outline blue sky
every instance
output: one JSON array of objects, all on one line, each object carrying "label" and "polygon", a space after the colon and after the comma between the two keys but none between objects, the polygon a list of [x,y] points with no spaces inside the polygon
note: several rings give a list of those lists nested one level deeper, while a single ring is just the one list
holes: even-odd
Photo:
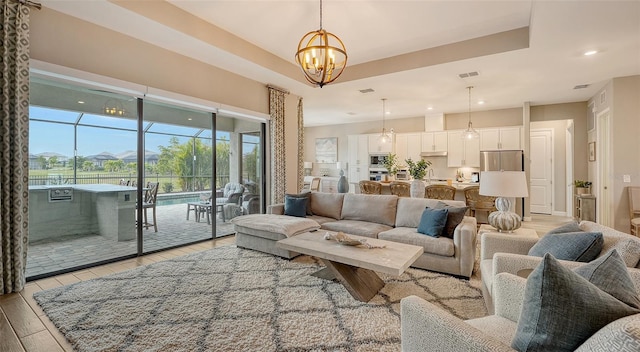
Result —
[{"label": "blue sky", "polygon": [[[137,149],[136,124],[135,120],[130,120],[86,114],[82,116],[81,124],[88,124],[98,126],[106,126],[130,130],[109,129],[78,125],[78,156],[85,156],[93,155],[105,152],[116,154]],[[36,121],[30,121],[30,154],[36,154],[47,152],[55,152],[69,157],[73,156],[74,144],[74,129],[72,125],[79,117],[80,113],[35,107],[30,107],[30,119],[64,122],[71,124],[55,123]],[[168,146],[171,136],[152,133],[146,133],[145,149],[156,152],[160,152],[159,145]],[[198,130],[192,128],[162,124],[155,124],[150,131],[191,134]],[[185,142],[188,137],[177,137],[181,142]],[[218,136],[229,134],[226,132],[218,132]],[[212,135],[206,131],[202,135]]]}]

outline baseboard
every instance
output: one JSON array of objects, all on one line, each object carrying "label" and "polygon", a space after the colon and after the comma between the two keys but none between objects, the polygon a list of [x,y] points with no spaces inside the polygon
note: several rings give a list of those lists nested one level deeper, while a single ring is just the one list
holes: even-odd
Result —
[{"label": "baseboard", "polygon": [[567,217],[567,215],[566,211],[554,211],[553,210],[552,215],[557,216]]}]

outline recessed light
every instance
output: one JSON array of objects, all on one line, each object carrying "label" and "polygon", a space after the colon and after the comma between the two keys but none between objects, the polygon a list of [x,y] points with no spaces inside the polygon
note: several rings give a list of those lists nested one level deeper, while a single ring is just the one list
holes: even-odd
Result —
[{"label": "recessed light", "polygon": [[431,107],[427,107],[427,110],[433,110],[433,107],[429,106]]},{"label": "recessed light", "polygon": [[479,100],[478,103],[480,105],[482,105],[486,103],[482,100]]},{"label": "recessed light", "polygon": [[386,114],[389,115],[392,113],[390,111],[386,111]]},{"label": "recessed light", "polygon": [[189,121],[192,121],[192,118],[188,118]]},{"label": "recessed light", "polygon": [[596,50],[592,50],[584,52],[585,57],[586,56],[590,56],[595,54],[599,52]]},{"label": "recessed light", "polygon": [[79,104],[84,104],[85,102],[80,100],[76,102]]}]

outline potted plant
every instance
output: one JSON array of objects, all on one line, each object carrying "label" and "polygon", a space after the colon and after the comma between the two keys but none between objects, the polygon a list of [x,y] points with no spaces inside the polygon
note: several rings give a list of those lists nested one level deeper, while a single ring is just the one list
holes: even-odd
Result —
[{"label": "potted plant", "polygon": [[590,194],[590,188],[592,184],[592,182],[588,181],[578,180],[574,180],[574,187],[575,185],[576,194],[580,195],[581,194]]},{"label": "potted plant", "polygon": [[389,176],[394,176],[396,175],[398,171],[397,162],[397,155],[393,153],[389,153],[385,159],[384,158],[383,166],[387,169]]},{"label": "potted plant", "polygon": [[431,165],[431,162],[423,159],[415,162],[410,158],[405,160],[408,166],[409,173],[413,179],[411,183],[410,191],[411,197],[418,198],[424,198],[425,190],[425,185],[422,180],[425,176],[427,172],[427,168]]}]

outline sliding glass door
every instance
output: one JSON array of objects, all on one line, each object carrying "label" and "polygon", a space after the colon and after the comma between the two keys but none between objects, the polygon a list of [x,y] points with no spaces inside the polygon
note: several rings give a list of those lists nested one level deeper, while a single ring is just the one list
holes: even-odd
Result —
[{"label": "sliding glass door", "polygon": [[29,206],[30,228],[27,264],[27,279],[31,280],[85,267],[205,240],[234,234],[231,218],[262,211],[264,169],[262,158],[264,122],[238,118],[176,104],[150,100],[40,78],[32,77],[30,116],[30,169]]}]

